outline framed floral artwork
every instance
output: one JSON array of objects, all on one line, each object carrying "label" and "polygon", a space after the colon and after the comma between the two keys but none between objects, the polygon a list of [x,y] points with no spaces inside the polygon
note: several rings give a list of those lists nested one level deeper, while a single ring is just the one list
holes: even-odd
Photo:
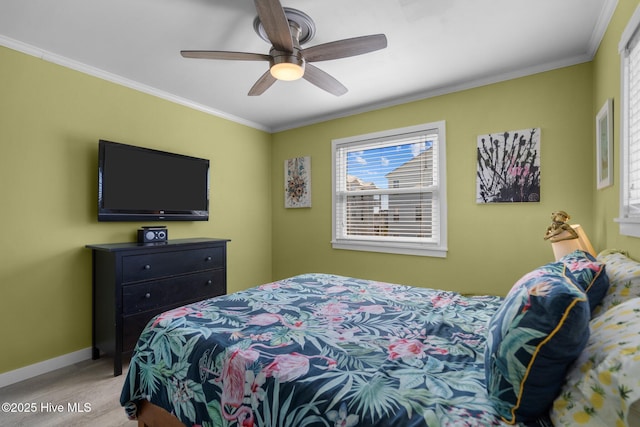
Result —
[{"label": "framed floral artwork", "polygon": [[612,151],[613,135],[613,103],[612,99],[608,99],[602,107],[596,116],[596,158],[597,188],[600,189],[613,185],[613,155]]},{"label": "framed floral artwork", "polygon": [[306,208],[311,207],[311,162],[310,157],[299,157],[286,160],[284,164],[285,186],[285,208]]}]

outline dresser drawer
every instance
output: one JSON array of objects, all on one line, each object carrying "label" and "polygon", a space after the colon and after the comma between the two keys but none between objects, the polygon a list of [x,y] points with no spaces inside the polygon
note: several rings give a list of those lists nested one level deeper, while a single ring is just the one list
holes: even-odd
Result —
[{"label": "dresser drawer", "polygon": [[225,266],[225,248],[221,246],[208,248],[134,255],[123,257],[123,282],[131,282],[144,280],[216,268],[221,268]]},{"label": "dresser drawer", "polygon": [[225,275],[225,270],[213,270],[203,272],[141,283],[122,286],[122,307],[124,315],[132,314],[174,305],[183,305],[178,303],[196,301],[224,294],[226,290]]}]

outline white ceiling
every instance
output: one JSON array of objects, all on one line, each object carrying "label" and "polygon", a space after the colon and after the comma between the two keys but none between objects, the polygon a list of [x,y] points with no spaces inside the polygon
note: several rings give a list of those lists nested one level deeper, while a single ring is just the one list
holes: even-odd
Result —
[{"label": "white ceiling", "polygon": [[340,97],[332,96],[304,80],[276,83],[261,96],[249,97],[247,93],[254,83],[268,68],[268,62],[257,62],[186,59],[180,56],[180,50],[223,50],[268,53],[270,46],[253,31],[255,8],[252,0],[0,0],[0,45],[27,53],[263,130],[278,131],[328,119],[592,60],[618,0],[281,0],[282,4],[305,12],[316,22],[316,36],[303,47],[364,35],[385,33],[389,42],[387,49],[354,57],[315,63],[346,86],[350,92]]}]

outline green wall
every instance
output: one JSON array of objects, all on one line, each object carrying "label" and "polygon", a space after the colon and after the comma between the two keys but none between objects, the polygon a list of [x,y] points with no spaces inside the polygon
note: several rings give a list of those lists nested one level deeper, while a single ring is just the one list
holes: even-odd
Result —
[{"label": "green wall", "polygon": [[592,113],[593,119],[608,98],[613,99],[613,113],[614,123],[613,130],[614,142],[613,147],[614,153],[613,158],[614,172],[613,177],[614,185],[601,190],[595,191],[594,202],[594,228],[593,233],[599,242],[604,242],[603,247],[626,249],[635,259],[640,259],[640,239],[619,235],[619,225],[613,221],[619,216],[620,186],[620,60],[618,45],[622,33],[634,11],[640,2],[636,0],[619,0],[617,9],[608,27],[607,31],[593,62],[594,74],[594,101]]},{"label": "green wall", "polygon": [[[542,239],[553,210],[564,209],[588,231],[593,223],[592,206],[594,175],[594,158],[592,118],[592,65],[588,63],[344,118],[275,134],[272,159],[273,187],[273,266],[275,279],[312,270],[473,293],[506,294],[514,282],[526,272],[553,259],[550,245]],[[331,139],[430,122],[446,120],[447,180],[449,251],[446,259],[339,250],[331,248]],[[529,128],[541,127],[541,203],[529,203],[480,205],[475,202],[476,180],[476,147],[478,135]],[[308,209],[285,209],[283,199],[283,164],[287,158],[311,155],[312,185],[312,207]]]},{"label": "green wall", "polygon": [[271,135],[47,62],[12,50],[0,47],[0,186],[0,223],[2,227],[0,268],[0,373],[86,348],[91,346],[91,255],[85,244],[132,241],[141,223],[97,223],[97,141],[101,138],[208,158],[211,162],[210,217],[208,222],[166,223],[171,238],[204,237],[230,238],[228,264],[229,291],[234,291],[271,280]]}]

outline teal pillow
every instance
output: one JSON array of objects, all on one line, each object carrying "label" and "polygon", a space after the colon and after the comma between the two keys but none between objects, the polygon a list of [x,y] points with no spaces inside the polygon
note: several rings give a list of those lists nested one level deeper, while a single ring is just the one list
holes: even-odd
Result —
[{"label": "teal pillow", "polygon": [[604,264],[596,260],[596,258],[590,254],[581,250],[577,250],[559,259],[568,267],[577,283],[587,295],[592,315],[597,306],[600,305],[608,291],[610,285]]},{"label": "teal pillow", "polygon": [[485,352],[485,364],[486,384],[490,400],[505,422],[512,424],[519,422],[531,422],[547,414],[554,400],[559,393],[568,369],[584,348],[589,337],[590,310],[587,297],[563,262],[557,262],[546,265],[527,274],[516,283],[490,321]]}]

